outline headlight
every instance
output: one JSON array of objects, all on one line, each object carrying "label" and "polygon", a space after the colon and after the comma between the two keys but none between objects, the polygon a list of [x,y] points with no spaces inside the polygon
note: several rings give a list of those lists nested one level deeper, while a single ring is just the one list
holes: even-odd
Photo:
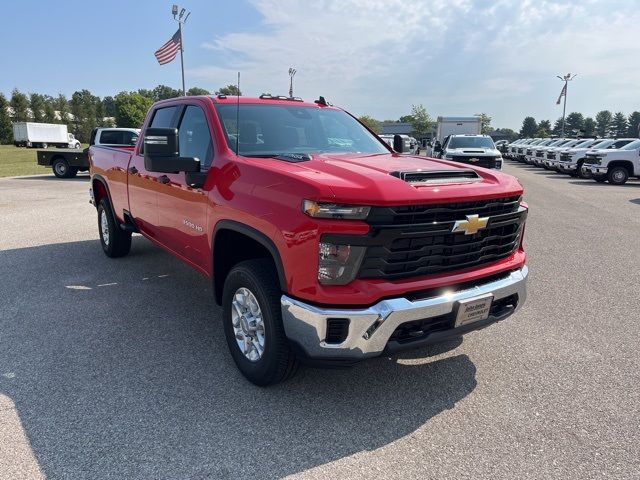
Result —
[{"label": "headlight", "polygon": [[318,281],[323,284],[343,285],[352,281],[355,277],[360,266],[366,247],[360,246],[343,245],[324,242],[320,242],[319,246],[318,263]]},{"label": "headlight", "polygon": [[310,200],[303,200],[302,209],[304,213],[312,217],[317,218],[346,219],[357,219],[361,220],[366,219],[371,208],[367,206],[347,205],[343,205],[328,203],[321,203]]}]

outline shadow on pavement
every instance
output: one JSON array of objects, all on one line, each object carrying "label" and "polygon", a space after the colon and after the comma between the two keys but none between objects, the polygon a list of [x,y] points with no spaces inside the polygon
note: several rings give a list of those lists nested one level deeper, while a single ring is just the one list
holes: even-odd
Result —
[{"label": "shadow on pavement", "polygon": [[59,178],[52,174],[50,175],[42,175],[28,176],[14,177],[13,180],[27,180],[25,181],[34,180],[38,180],[62,182],[87,181],[90,179],[90,175],[88,173],[86,174],[79,173],[76,177],[70,178]]},{"label": "shadow on pavement", "polygon": [[[140,237],[135,237],[131,255],[121,259],[106,259],[97,240],[0,251],[0,265],[2,305],[0,309],[0,392],[12,399],[41,470],[47,477],[90,478],[275,478],[309,469],[359,452],[377,449],[418,430],[437,414],[452,407],[476,388],[474,363],[464,354],[423,360],[458,347],[460,340],[388,358],[378,358],[345,370],[302,369],[293,380],[269,389],[256,388],[242,378],[229,356],[208,280]],[[404,361],[422,355],[422,361],[413,365]]]}]

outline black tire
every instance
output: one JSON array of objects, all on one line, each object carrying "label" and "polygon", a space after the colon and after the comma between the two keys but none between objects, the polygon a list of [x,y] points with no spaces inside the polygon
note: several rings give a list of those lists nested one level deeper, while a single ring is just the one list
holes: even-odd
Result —
[{"label": "black tire", "polygon": [[584,161],[578,161],[577,166],[577,171],[576,169],[577,175],[578,177],[584,179],[590,179],[595,177],[589,172],[583,172],[582,167],[584,163]]},{"label": "black tire", "polygon": [[65,159],[61,158],[55,158],[52,164],[52,169],[55,176],[59,178],[71,178],[72,175],[68,163]]},{"label": "black tire", "polygon": [[[105,197],[100,200],[97,211],[98,213],[98,226],[101,245],[104,252],[108,257],[115,258],[124,256],[129,253],[131,246],[131,233],[120,228],[111,209],[108,199]],[[106,226],[106,231],[103,227],[103,221]]]},{"label": "black tire", "polygon": [[71,178],[76,177],[77,174],[79,170],[78,167],[69,167],[69,174],[68,178]]},{"label": "black tire", "polygon": [[607,177],[604,175],[602,175],[592,176],[593,180],[594,180],[599,183],[604,183],[607,181]]},{"label": "black tire", "polygon": [[607,178],[610,184],[617,185],[622,185],[626,183],[629,177],[629,173],[627,169],[623,166],[616,166],[612,168],[609,168],[607,174]]},{"label": "black tire", "polygon": [[[282,319],[280,298],[282,294],[279,287],[279,282],[272,263],[266,259],[256,259],[241,262],[234,266],[225,280],[222,299],[224,332],[231,355],[242,374],[252,383],[259,386],[266,386],[276,384],[293,376],[297,370],[298,362],[285,335]],[[264,350],[259,358],[252,361],[242,352],[237,340],[234,329],[232,312],[234,296],[241,289],[247,289],[255,298],[260,308],[264,335]]]}]

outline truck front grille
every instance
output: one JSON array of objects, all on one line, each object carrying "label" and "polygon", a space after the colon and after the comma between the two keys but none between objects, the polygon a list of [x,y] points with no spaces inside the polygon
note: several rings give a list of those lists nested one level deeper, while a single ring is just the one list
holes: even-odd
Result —
[{"label": "truck front grille", "polygon": [[[372,207],[367,222],[370,226],[369,235],[334,235],[322,236],[328,241],[343,244],[367,246],[357,278],[396,279],[442,273],[488,264],[509,256],[518,248],[527,211],[520,206],[520,196],[507,198],[470,202],[433,205],[390,207]],[[486,228],[468,235],[463,232],[453,233],[455,222],[472,215],[489,218]]]},{"label": "truck front grille", "polygon": [[535,157],[536,156],[538,158],[544,157],[544,152],[542,151],[536,151]]},{"label": "truck front grille", "polygon": [[451,160],[457,162],[466,164],[476,166],[487,168],[496,168],[496,158],[491,156],[480,156],[476,157],[471,155],[465,156],[452,156]]},{"label": "truck front grille", "polygon": [[547,159],[555,159],[556,155],[556,153],[548,153],[547,155]]},{"label": "truck front grille", "polygon": [[571,160],[571,155],[566,153],[562,153],[564,154],[561,154],[561,161],[566,162],[570,162]]},{"label": "truck front grille", "polygon": [[592,155],[586,155],[585,159],[585,163],[588,164],[594,164],[599,165],[601,162],[602,157],[600,157]]}]

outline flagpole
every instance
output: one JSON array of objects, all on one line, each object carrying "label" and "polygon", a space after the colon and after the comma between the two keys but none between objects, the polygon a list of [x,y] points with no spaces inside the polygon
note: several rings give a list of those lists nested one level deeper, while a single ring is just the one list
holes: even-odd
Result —
[{"label": "flagpole", "polygon": [[[180,50],[181,68],[182,82],[182,86],[183,96],[186,96],[185,82],[184,69],[183,48],[182,26],[182,22],[180,21],[179,20],[180,45]],[[565,107],[566,105],[566,95],[565,97]]]},{"label": "flagpole", "polygon": [[191,12],[187,12],[183,7],[178,14],[179,7],[175,3],[172,7],[172,12],[174,20],[178,22],[179,26],[180,48],[181,70],[182,82],[182,86],[183,96],[186,96],[185,78],[184,71],[184,62],[183,53],[184,49],[183,45],[182,28],[183,25],[187,20]]},{"label": "flagpole", "polygon": [[568,82],[574,79],[577,74],[572,75],[569,73],[562,77],[558,75],[557,77],[566,83],[563,89],[564,93],[563,111],[562,122],[561,138],[564,138],[565,132],[565,123],[566,107],[568,88]]}]

